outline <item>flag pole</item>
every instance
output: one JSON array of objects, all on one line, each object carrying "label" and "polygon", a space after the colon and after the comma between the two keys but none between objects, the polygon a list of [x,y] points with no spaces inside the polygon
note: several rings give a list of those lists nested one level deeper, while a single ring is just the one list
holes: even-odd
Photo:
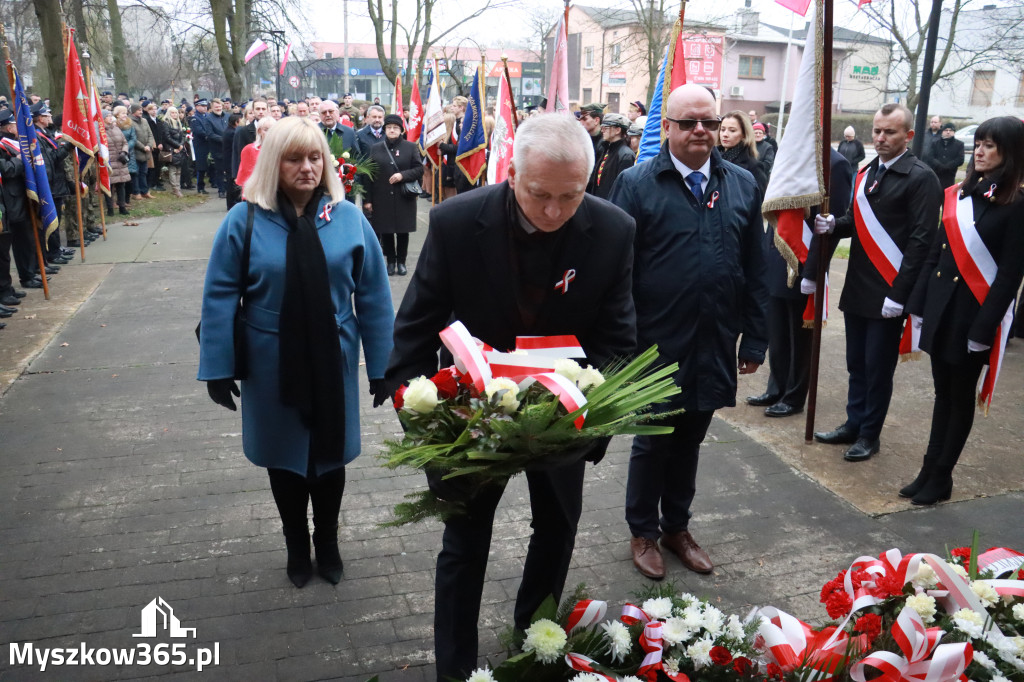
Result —
[{"label": "flag pole", "polygon": [[[833,43],[833,0],[824,0],[823,4],[821,93],[822,109],[821,165],[824,191],[820,211],[824,216],[829,214],[829,201],[831,166],[832,51]],[[805,428],[805,441],[811,444],[813,437],[818,381],[820,354],[825,295],[825,285],[828,251],[827,245],[828,239],[823,235],[818,238],[818,256],[817,271],[815,275],[816,284],[814,322],[811,350],[807,416]]]},{"label": "flag pole", "polygon": [[[85,263],[85,244],[81,197],[81,184],[78,153],[76,149],[72,149],[74,174],[74,182],[79,239],[81,261]],[[64,25],[62,33],[64,44],[64,52],[65,62],[67,65],[70,49],[70,43],[73,39],[73,29]],[[69,103],[64,102],[64,112],[65,114]],[[65,79],[70,77],[66,68]],[[54,169],[55,174],[59,169]]]},{"label": "flag pole", "polygon": [[570,4],[571,0],[564,0],[564,18],[563,18],[566,35],[566,41],[568,44],[569,13],[570,9]]},{"label": "flag pole", "polygon": [[[511,80],[508,65],[508,56],[502,53],[501,58],[504,68],[504,75],[507,84],[510,100],[512,116],[513,132],[518,128],[518,120],[517,109],[515,104]],[[499,102],[499,108],[501,105]]]},{"label": "flag pole", "polygon": [[[107,233],[105,219],[105,210],[103,194],[101,188],[101,183],[99,171],[100,159],[96,159],[96,186],[95,190],[98,196],[99,210],[101,221],[101,228],[103,240],[107,241]],[[92,71],[91,65],[86,68],[86,87],[89,95],[90,107],[91,108],[94,96],[92,81]],[[96,153],[99,158],[99,148],[97,147]],[[96,116],[101,116],[99,109]],[[96,98],[97,104],[98,107],[98,98]],[[97,138],[97,145],[100,144]]]},{"label": "flag pole", "polygon": [[[45,264],[39,234],[39,221],[35,210],[31,205],[31,201],[29,198],[29,213],[34,240],[38,265],[43,286],[44,300],[50,300],[50,296],[47,275],[45,271]],[[2,22],[0,22],[0,35],[3,41],[3,56],[6,66],[9,88],[12,98],[12,103],[17,111],[17,101],[14,97],[15,89],[15,81],[13,71],[13,64],[10,58],[9,48]]]}]

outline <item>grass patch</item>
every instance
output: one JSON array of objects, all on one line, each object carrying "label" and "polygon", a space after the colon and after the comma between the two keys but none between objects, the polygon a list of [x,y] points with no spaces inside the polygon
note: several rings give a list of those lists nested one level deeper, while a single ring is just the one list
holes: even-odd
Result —
[{"label": "grass patch", "polygon": [[[132,220],[142,218],[166,216],[201,205],[212,198],[209,196],[199,195],[192,191],[185,191],[182,197],[176,197],[169,191],[162,192],[151,192],[153,199],[132,199],[130,206],[130,216],[120,216],[115,210],[115,217],[107,216],[108,221],[123,220]],[[216,192],[212,196],[216,200]]]},{"label": "grass patch", "polygon": [[833,256],[835,258],[845,259],[849,260],[850,250],[850,246],[843,244],[837,246]]}]

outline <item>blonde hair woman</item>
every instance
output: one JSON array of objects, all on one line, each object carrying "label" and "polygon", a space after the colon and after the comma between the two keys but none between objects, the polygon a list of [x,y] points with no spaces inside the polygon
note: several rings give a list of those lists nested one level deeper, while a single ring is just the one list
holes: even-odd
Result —
[{"label": "blonde hair woman", "polygon": [[[243,189],[249,200],[230,209],[215,238],[204,285],[198,380],[206,381],[211,400],[229,409],[236,409],[233,397],[245,393],[242,403],[242,447],[247,460],[268,470],[271,489],[282,521],[288,555],[287,576],[299,588],[313,576],[306,508],[312,502],[317,573],[334,585],[342,578],[343,566],[337,544],[339,511],[345,480],[345,466],[360,454],[358,379],[361,340],[367,375],[378,406],[384,399],[383,375],[392,345],[393,309],[383,255],[370,225],[355,205],[345,201],[324,134],[310,121],[295,117],[279,121],[267,134],[252,173]],[[240,294],[245,307],[244,358],[235,358],[235,320]]]},{"label": "blonde hair woman", "polygon": [[723,117],[719,133],[719,144],[717,148],[723,159],[741,167],[751,172],[763,196],[768,180],[767,176],[762,166],[758,161],[757,147],[751,123],[747,113],[737,110],[728,113]]},{"label": "blonde hair woman", "polygon": [[172,156],[170,164],[165,167],[168,172],[172,193],[177,197],[183,196],[180,189],[181,177],[181,168],[184,161],[184,154],[185,136],[178,109],[170,107],[164,116],[163,122],[165,127],[164,136],[164,141],[167,150],[171,152]]}]

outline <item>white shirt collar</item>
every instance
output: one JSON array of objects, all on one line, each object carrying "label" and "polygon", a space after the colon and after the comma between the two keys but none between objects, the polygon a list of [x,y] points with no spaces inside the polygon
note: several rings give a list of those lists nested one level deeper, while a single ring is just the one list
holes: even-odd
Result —
[{"label": "white shirt collar", "polygon": [[695,171],[699,171],[703,174],[702,187],[702,191],[707,188],[710,176],[710,155],[701,167],[697,169],[692,169],[675,157],[670,151],[669,156],[674,166],[685,180],[689,174]]},{"label": "white shirt collar", "polygon": [[899,155],[893,158],[886,162],[883,162],[879,157],[879,164],[885,166],[886,170],[890,169],[908,150],[906,147],[903,152]]}]

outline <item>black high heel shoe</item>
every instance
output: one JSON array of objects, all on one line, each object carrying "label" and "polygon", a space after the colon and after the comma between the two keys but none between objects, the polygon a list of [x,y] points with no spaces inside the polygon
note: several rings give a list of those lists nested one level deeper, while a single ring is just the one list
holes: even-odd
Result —
[{"label": "black high heel shoe", "polygon": [[913,498],[926,484],[930,476],[930,470],[922,467],[914,481],[899,490],[898,495],[902,498]]},{"label": "black high heel shoe", "polygon": [[337,525],[327,528],[316,527],[313,534],[313,541],[316,557],[318,574],[333,585],[338,585],[343,575],[343,562],[340,556],[337,542],[338,528]]},{"label": "black high heel shoe", "polygon": [[943,474],[935,471],[922,488],[912,497],[912,504],[920,506],[928,506],[950,499],[953,485],[951,474]]},{"label": "black high heel shoe", "polygon": [[288,554],[286,572],[292,583],[298,588],[304,587],[312,577],[313,571],[310,555],[310,538],[307,528],[300,531],[285,531],[286,546]]}]

